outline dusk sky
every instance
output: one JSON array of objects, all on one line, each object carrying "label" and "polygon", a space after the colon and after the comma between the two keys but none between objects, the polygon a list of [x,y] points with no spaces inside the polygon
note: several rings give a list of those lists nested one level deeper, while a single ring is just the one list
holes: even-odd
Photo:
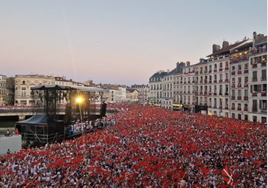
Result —
[{"label": "dusk sky", "polygon": [[130,85],[135,84],[147,84],[150,76],[157,71],[175,68],[177,62],[183,62],[190,61],[192,65],[197,63],[201,57],[205,57],[211,53],[213,43],[222,45],[223,39],[233,43],[246,37],[252,38],[253,31],[267,35],[267,7],[266,0],[182,0],[134,0],[130,1],[122,0],[82,0],[78,1],[68,0],[48,0],[38,1],[34,0],[20,1],[0,0],[0,74],[11,76],[18,74],[45,74],[59,76],[65,76],[69,79],[73,79],[81,82],[92,79],[96,83],[114,83]]}]

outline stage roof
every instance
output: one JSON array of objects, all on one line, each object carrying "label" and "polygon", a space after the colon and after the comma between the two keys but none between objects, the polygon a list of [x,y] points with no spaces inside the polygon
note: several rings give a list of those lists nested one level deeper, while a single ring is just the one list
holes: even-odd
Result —
[{"label": "stage roof", "polygon": [[75,90],[91,92],[104,92],[105,90],[106,89],[96,87],[92,87],[76,86],[71,86],[55,85],[41,85],[39,86],[31,87],[31,90]]}]

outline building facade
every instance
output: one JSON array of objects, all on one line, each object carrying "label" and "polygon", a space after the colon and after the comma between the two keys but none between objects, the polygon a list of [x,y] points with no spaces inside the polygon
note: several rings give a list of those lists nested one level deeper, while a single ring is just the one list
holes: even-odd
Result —
[{"label": "building facade", "polygon": [[24,106],[36,104],[40,99],[39,98],[35,99],[34,100],[31,94],[31,87],[34,87],[40,85],[54,85],[55,83],[55,79],[53,76],[39,75],[16,75],[14,79],[15,85],[14,105]]},{"label": "building facade", "polygon": [[167,75],[167,72],[162,70],[160,70],[152,75],[149,79],[150,97],[149,103],[154,105],[161,106],[162,94],[162,78]]},{"label": "building facade", "polygon": [[253,34],[253,44],[251,50],[249,54],[249,68],[250,70],[248,74],[249,76],[249,84],[248,82],[249,90],[248,111],[248,115],[249,121],[260,122],[266,122],[267,120],[267,36],[264,36],[255,32]]},{"label": "building facade", "polygon": [[2,106],[6,104],[6,97],[7,99],[6,93],[7,95],[6,90],[6,84],[7,76],[5,75],[0,75],[0,106]]},{"label": "building facade", "polygon": [[131,102],[138,102],[138,98],[139,92],[137,89],[130,88],[126,88],[126,101]]},{"label": "building facade", "polygon": [[223,117],[227,117],[256,122],[266,122],[267,116],[267,36],[253,32],[253,39],[244,38],[242,41],[231,44],[227,41],[223,41],[222,46],[213,44],[212,49],[212,54],[208,55],[208,59],[200,59],[199,63],[191,66],[188,61],[183,67],[181,72],[171,73],[162,71],[154,74],[150,79],[149,85],[153,103],[158,102],[157,99],[162,98],[162,106],[166,108],[170,108],[170,104],[178,104],[189,108],[189,105],[201,106],[203,105],[208,107],[208,115],[215,115]]},{"label": "building facade", "polygon": [[148,84],[146,85],[144,84],[140,85],[134,84],[136,85],[132,85],[131,88],[136,89],[138,92],[138,102],[143,103],[147,103],[149,101],[150,95],[150,89]]}]

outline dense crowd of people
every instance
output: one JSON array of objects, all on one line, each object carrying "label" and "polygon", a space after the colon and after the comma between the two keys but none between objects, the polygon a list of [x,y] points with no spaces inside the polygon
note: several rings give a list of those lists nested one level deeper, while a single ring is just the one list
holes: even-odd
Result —
[{"label": "dense crowd of people", "polygon": [[48,144],[44,147],[25,150],[2,157],[0,161],[0,187],[18,187],[18,186],[43,188],[58,187],[99,187],[104,188],[143,187],[147,188],[156,187],[165,187],[186,188],[195,187],[214,188],[218,187],[261,188],[266,187],[267,177],[267,127],[258,123],[251,123],[228,118],[221,118],[213,116],[206,116],[189,112],[173,112],[157,107],[134,105],[130,106],[120,106],[121,111],[113,115],[112,119],[116,120],[116,126],[109,126],[108,128],[84,135],[74,140],[68,140],[61,143]]}]

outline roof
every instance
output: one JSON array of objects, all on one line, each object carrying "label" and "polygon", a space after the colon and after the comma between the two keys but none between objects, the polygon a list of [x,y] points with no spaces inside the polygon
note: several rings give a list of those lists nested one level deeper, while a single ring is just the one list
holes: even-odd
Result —
[{"label": "roof", "polygon": [[238,42],[234,44],[230,45],[227,47],[223,49],[216,51],[216,52],[209,55],[207,57],[218,55],[223,53],[228,52],[232,49],[236,47],[245,42],[246,41],[240,41],[242,42]]},{"label": "roof", "polygon": [[30,118],[22,121],[20,121],[15,124],[21,124],[36,125],[47,125],[48,123],[54,121],[52,120],[45,115],[35,115]]},{"label": "roof", "polygon": [[167,75],[167,72],[163,72],[165,71],[161,72],[157,72],[153,74],[150,78],[161,78]]},{"label": "roof", "polygon": [[71,86],[55,85],[40,85],[42,86],[31,87],[32,90],[75,90],[91,92],[91,91],[98,92],[103,92],[106,90],[102,88],[92,87],[76,86]]},{"label": "roof", "polygon": [[129,91],[131,93],[135,91],[140,92],[136,89],[132,88],[126,88],[126,91]]}]

